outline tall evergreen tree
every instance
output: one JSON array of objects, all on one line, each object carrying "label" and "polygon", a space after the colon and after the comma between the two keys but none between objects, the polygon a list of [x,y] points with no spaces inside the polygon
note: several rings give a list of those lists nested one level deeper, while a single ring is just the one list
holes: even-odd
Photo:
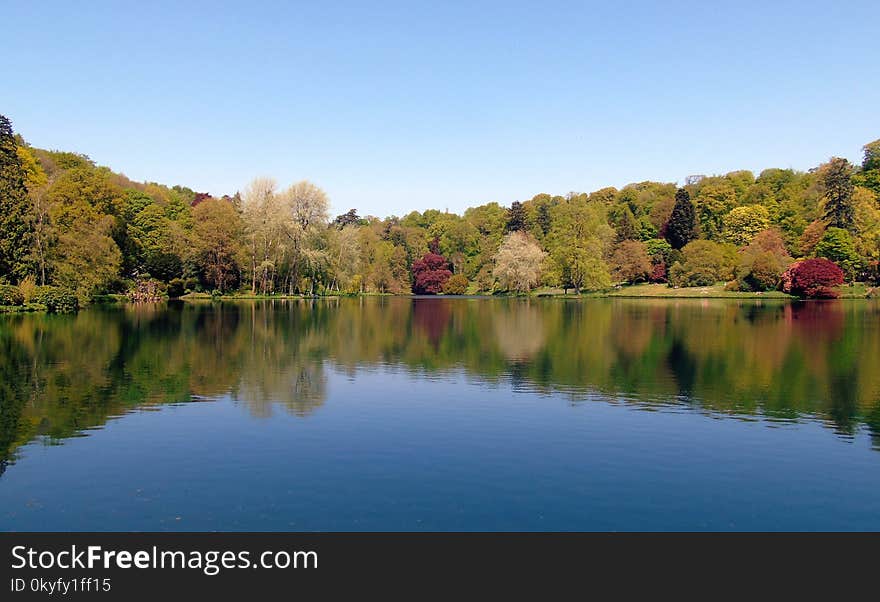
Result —
[{"label": "tall evergreen tree", "polygon": [[823,167],[821,172],[824,200],[825,218],[829,226],[854,231],[855,227],[854,220],[855,214],[852,199],[854,188],[851,178],[853,170],[849,161],[843,158],[834,157]]},{"label": "tall evergreen tree", "polygon": [[628,206],[625,205],[616,225],[617,242],[628,240],[637,240],[639,232],[638,225],[633,213]]},{"label": "tall evergreen tree", "polygon": [[28,212],[29,204],[24,171],[18,154],[11,124],[8,118],[0,114],[0,277],[4,277],[12,281],[17,281],[25,275],[27,267],[26,259],[29,242]]},{"label": "tall evergreen tree", "polygon": [[507,232],[526,230],[526,213],[525,208],[522,203],[518,201],[514,201],[508,211],[508,218],[506,226]]},{"label": "tall evergreen tree", "polygon": [[665,238],[674,249],[682,249],[687,243],[696,238],[696,219],[694,206],[690,199],[689,193],[683,188],[679,188],[676,192],[675,197],[675,204],[669,219],[665,225]]},{"label": "tall evergreen tree", "polygon": [[549,207],[545,202],[538,206],[537,219],[537,223],[544,235],[548,234],[551,228],[552,224],[551,216]]},{"label": "tall evergreen tree", "polygon": [[337,216],[334,221],[334,225],[340,229],[348,225],[357,225],[361,219],[358,215],[355,209],[350,209],[347,213],[343,214]]}]

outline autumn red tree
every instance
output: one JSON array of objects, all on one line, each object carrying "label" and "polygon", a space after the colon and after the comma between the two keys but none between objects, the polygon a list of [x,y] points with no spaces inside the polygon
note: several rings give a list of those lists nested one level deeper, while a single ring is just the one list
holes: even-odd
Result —
[{"label": "autumn red tree", "polygon": [[644,242],[633,240],[624,240],[617,245],[609,263],[616,281],[635,283],[647,279],[652,275],[653,267]]},{"label": "autumn red tree", "polygon": [[668,281],[666,264],[662,260],[652,265],[652,270],[648,280],[653,283],[665,283]]},{"label": "autumn red tree", "polygon": [[412,289],[415,294],[437,294],[441,292],[443,286],[453,273],[449,270],[449,261],[444,257],[436,253],[429,252],[420,259],[415,261],[412,266],[413,281]]},{"label": "autumn red tree", "polygon": [[823,258],[815,258],[795,263],[782,275],[783,290],[788,293],[809,298],[836,298],[839,294],[832,288],[844,283],[844,273],[835,263]]}]

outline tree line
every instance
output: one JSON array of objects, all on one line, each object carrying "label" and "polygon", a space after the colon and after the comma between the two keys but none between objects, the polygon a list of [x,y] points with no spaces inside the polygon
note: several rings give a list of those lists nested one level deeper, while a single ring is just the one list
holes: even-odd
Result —
[{"label": "tree line", "polygon": [[685,186],[649,181],[562,196],[543,193],[505,208],[494,201],[467,209],[462,215],[433,210],[383,218],[359,215],[355,208],[332,219],[327,194],[308,180],[283,187],[270,178],[256,178],[242,191],[219,198],[184,187],[133,181],[76,153],[35,148],[14,132],[8,119],[0,115],[0,284],[0,306],[43,299],[62,306],[67,292],[82,304],[106,293],[175,297],[190,292],[315,295],[373,293],[462,294],[530,291],[540,286],[578,293],[643,282],[667,283],[671,286],[705,286],[724,282],[729,290],[781,290],[806,296],[834,296],[834,286],[849,280],[877,284],[880,274],[880,140],[866,144],[860,166],[837,156],[807,172],[776,168],[688,178]]}]

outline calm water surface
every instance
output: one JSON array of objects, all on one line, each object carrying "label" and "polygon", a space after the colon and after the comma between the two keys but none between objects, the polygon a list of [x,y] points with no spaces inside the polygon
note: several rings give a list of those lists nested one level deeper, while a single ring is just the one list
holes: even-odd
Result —
[{"label": "calm water surface", "polygon": [[0,318],[0,530],[431,530],[880,529],[880,304],[866,300],[805,303],[709,300],[521,300],[380,298],[92,308],[73,316],[19,315]]}]

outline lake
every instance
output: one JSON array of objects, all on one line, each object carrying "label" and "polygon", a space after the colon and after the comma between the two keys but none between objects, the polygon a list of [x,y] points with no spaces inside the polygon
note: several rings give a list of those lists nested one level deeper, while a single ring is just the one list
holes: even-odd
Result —
[{"label": "lake", "polygon": [[90,308],[75,315],[0,315],[0,530],[294,531],[313,530],[880,530],[880,303],[872,301],[789,302],[765,300],[366,298],[141,305]]}]

